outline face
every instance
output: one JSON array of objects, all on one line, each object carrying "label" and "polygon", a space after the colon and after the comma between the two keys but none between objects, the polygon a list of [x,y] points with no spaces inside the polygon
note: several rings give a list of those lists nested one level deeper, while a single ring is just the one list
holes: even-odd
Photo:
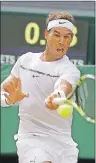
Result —
[{"label": "face", "polygon": [[47,47],[48,53],[49,53],[55,57],[55,59],[59,59],[63,57],[67,52],[69,47],[72,40],[73,35],[71,31],[69,29],[62,27],[56,27],[54,28],[53,28],[49,31],[46,30],[45,32],[45,36],[47,43]]}]

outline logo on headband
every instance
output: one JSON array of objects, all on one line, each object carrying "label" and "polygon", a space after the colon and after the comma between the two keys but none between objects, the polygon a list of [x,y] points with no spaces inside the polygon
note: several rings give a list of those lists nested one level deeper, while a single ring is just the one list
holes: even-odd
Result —
[{"label": "logo on headband", "polygon": [[59,22],[59,24],[64,24],[68,22],[66,22]]}]

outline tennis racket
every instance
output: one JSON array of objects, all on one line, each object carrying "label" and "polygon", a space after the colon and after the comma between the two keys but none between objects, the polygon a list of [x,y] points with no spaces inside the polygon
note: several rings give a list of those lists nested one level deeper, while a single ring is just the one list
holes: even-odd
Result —
[{"label": "tennis racket", "polygon": [[[91,123],[96,123],[95,110],[96,106],[95,101],[95,95],[96,87],[95,89],[96,80],[95,76],[90,74],[85,74],[87,75],[82,75],[80,79],[77,83],[76,89],[74,90],[73,94],[69,98],[65,100],[64,98],[56,98],[52,101],[54,102],[52,103],[59,104],[59,105],[65,103],[69,104],[74,107],[73,108],[77,110],[80,115],[86,120]],[[71,98],[75,92],[76,96],[76,102],[73,102]]]}]

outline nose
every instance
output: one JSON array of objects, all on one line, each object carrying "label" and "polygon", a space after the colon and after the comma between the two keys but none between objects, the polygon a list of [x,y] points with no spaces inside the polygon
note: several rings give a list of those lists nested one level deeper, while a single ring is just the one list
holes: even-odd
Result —
[{"label": "nose", "polygon": [[60,40],[59,42],[62,46],[64,43],[64,37],[60,37]]}]

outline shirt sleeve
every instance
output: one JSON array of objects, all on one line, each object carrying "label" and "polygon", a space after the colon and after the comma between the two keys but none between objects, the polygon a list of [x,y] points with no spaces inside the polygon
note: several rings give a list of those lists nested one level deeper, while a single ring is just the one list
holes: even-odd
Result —
[{"label": "shirt sleeve", "polygon": [[11,74],[17,78],[19,77],[19,71],[21,63],[23,56],[23,55],[19,57],[19,58],[13,67],[11,71]]},{"label": "shirt sleeve", "polygon": [[72,70],[68,72],[69,71],[66,72],[62,75],[61,75],[59,79],[58,78],[54,86],[54,89],[57,89],[62,79],[66,80],[67,81],[71,84],[72,84],[72,86],[73,90],[76,86],[77,82],[80,78],[80,72],[76,67],[76,69],[72,71]]},{"label": "shirt sleeve", "polygon": [[[19,77],[20,66],[25,63],[26,63],[26,59],[28,63],[28,60],[29,62],[32,57],[33,53],[32,52],[28,52],[24,54],[19,57],[19,58],[13,67],[11,71],[11,74],[17,78]],[[30,56],[30,57],[29,58],[29,56]]]}]

